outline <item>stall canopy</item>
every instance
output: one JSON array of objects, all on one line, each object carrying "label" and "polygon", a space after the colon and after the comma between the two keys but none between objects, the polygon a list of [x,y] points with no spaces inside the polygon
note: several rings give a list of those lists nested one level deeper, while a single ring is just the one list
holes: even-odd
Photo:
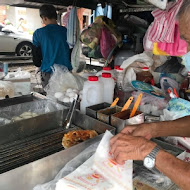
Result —
[{"label": "stall canopy", "polygon": [[47,3],[48,4],[52,4],[56,6],[57,6],[58,9],[62,7],[65,7],[71,5],[75,5],[78,7],[82,7],[91,9],[95,9],[98,3],[106,3],[104,2],[110,3],[113,5],[117,6],[118,5],[122,5],[123,7],[123,1],[130,4],[135,4],[136,1],[128,0],[122,0],[124,1],[118,0],[79,0],[81,1],[77,0],[1,0],[0,3],[0,5],[3,4],[15,6],[20,7],[37,8],[38,8],[43,4]]}]

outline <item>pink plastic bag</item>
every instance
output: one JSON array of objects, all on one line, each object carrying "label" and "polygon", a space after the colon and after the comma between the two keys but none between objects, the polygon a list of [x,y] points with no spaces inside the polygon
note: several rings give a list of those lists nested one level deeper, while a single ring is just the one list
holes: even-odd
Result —
[{"label": "pink plastic bag", "polygon": [[108,56],[112,50],[116,45],[117,44],[117,40],[115,36],[112,34],[110,30],[109,31],[105,25],[102,29],[101,37],[100,42],[101,53],[104,58],[107,59]]},{"label": "pink plastic bag", "polygon": [[179,27],[177,21],[175,25],[174,39],[174,43],[168,43],[162,42],[158,43],[158,48],[163,51],[172,56],[182,56],[186,54],[187,52],[187,43],[182,39],[180,37]]}]

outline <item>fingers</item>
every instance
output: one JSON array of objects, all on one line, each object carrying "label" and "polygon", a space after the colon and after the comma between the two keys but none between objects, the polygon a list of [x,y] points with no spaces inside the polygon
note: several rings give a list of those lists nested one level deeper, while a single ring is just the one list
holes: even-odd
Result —
[{"label": "fingers", "polygon": [[120,132],[128,135],[130,134],[134,131],[136,131],[134,130],[138,127],[136,126],[127,126]]},{"label": "fingers", "polygon": [[126,142],[121,140],[121,139],[124,135],[125,137],[125,134],[119,133],[119,134],[113,137],[112,138],[110,141],[110,151],[112,154],[115,150],[115,149],[117,146],[125,143]]}]

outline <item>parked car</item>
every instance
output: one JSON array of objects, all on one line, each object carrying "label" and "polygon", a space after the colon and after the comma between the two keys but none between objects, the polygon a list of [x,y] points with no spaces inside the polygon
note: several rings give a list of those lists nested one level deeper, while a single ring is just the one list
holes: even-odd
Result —
[{"label": "parked car", "polygon": [[13,53],[18,55],[19,56],[32,56],[32,36],[26,34],[21,32],[19,32],[12,26],[5,26],[1,24],[0,25],[0,54],[6,54]]}]

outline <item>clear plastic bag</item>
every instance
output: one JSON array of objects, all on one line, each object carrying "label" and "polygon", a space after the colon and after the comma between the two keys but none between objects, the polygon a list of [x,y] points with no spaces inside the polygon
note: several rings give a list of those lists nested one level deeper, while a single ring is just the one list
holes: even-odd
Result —
[{"label": "clear plastic bag", "polygon": [[94,154],[96,150],[99,143],[99,142],[96,143],[90,146],[83,151],[77,156],[66,164],[60,171],[53,180],[49,182],[44,184],[40,184],[34,187],[33,190],[55,190],[56,186],[56,184],[59,180],[60,179],[64,177],[72,172],[81,165]]},{"label": "clear plastic bag", "polygon": [[45,88],[46,93],[47,91],[47,96],[51,99],[55,99],[54,95],[56,92],[60,92],[63,93],[69,88],[76,89],[79,91],[83,89],[84,82],[86,79],[76,74],[74,74],[70,73],[66,67],[62,65],[60,65],[54,64],[53,69],[52,67],[53,73],[50,79],[48,84]]},{"label": "clear plastic bag", "polygon": [[[33,117],[47,113],[53,112],[57,110],[61,110],[63,109],[61,105],[59,104],[55,104],[49,101],[45,100],[38,100],[40,101],[28,102],[19,104],[5,107],[1,108],[0,111],[1,118],[0,121],[0,125],[5,125],[12,122],[16,122],[18,120],[22,120],[18,118],[21,114],[23,119],[28,119],[30,115],[32,117]],[[16,121],[15,119],[16,117]]]},{"label": "clear plastic bag", "polygon": [[10,98],[14,96],[15,91],[14,90],[14,86],[12,82],[4,81],[0,81],[0,99],[4,99],[6,96],[10,97]]}]

